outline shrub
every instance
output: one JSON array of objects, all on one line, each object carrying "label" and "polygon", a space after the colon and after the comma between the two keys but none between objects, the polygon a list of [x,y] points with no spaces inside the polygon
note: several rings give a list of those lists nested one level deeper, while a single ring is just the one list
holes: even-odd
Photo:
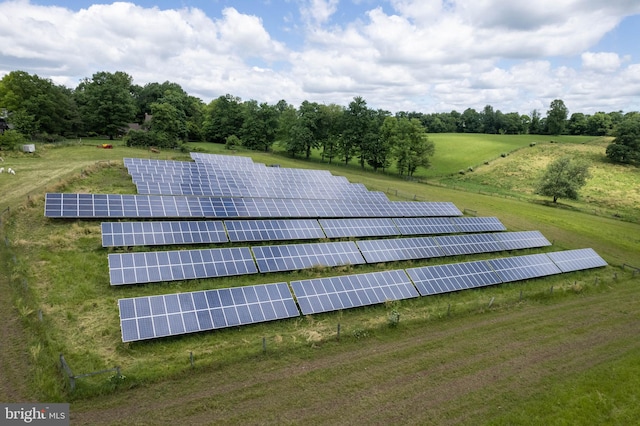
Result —
[{"label": "shrub", "polygon": [[226,138],[226,140],[225,149],[232,150],[237,148],[241,143],[240,139],[236,136],[235,135],[231,135]]},{"label": "shrub", "polygon": [[25,137],[19,132],[15,130],[7,130],[3,132],[5,133],[0,134],[0,150],[11,150],[15,149],[18,145],[23,144],[27,142]]},{"label": "shrub", "polygon": [[537,143],[533,142],[528,145],[531,147],[533,147],[537,145],[535,144]]},{"label": "shrub", "polygon": [[155,132],[140,130],[131,130],[124,138],[125,145],[129,147],[150,147],[152,146],[160,148],[174,148],[178,147],[178,141],[165,132],[159,131]]},{"label": "shrub", "polygon": [[469,166],[467,170],[470,172],[473,172],[474,168],[473,170],[473,167]]},{"label": "shrub", "polygon": [[460,169],[458,173],[461,175],[464,175],[465,173],[465,171],[461,169],[461,171]]},{"label": "shrub", "polygon": [[504,158],[507,156],[507,153],[501,153],[501,157]]},{"label": "shrub", "polygon": [[397,327],[399,323],[400,319],[400,313],[395,309],[394,309],[389,313],[388,320],[388,325],[393,328]]}]

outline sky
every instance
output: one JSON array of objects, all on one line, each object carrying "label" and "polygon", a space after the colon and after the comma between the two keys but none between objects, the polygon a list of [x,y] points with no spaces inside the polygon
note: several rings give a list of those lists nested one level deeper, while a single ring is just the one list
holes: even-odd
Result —
[{"label": "sky", "polygon": [[370,108],[397,111],[446,112],[491,106],[497,111],[530,114],[535,108],[544,115],[553,99],[562,99],[569,111],[590,114],[600,111],[640,111],[640,0],[207,0],[108,2],[49,0],[0,0],[0,78],[13,70],[24,71],[72,88],[95,73],[125,71],[137,85],[167,81],[179,84],[189,94],[208,102],[224,94],[274,104],[282,99],[297,107],[303,101],[346,106],[357,96],[362,97]]}]

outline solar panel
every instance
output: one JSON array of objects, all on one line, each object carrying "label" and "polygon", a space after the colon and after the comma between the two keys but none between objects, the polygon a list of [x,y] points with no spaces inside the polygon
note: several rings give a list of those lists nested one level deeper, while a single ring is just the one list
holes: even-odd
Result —
[{"label": "solar panel", "polygon": [[163,221],[159,222],[102,222],[102,247],[126,246],[187,244],[214,243],[227,242],[228,240],[222,221]]},{"label": "solar panel", "polygon": [[221,197],[171,196],[100,194],[71,194],[47,193],[45,201],[45,217],[57,218],[198,218],[208,217],[225,218],[244,218],[277,217],[281,218],[360,217],[439,216],[452,216],[462,214],[452,203],[359,201],[345,200],[249,198]]},{"label": "solar panel", "polygon": [[357,218],[355,219],[320,219],[319,222],[328,238],[354,237],[373,236],[385,236],[398,235],[399,232],[391,218]]},{"label": "solar panel", "polygon": [[417,217],[413,218],[394,218],[393,220],[399,230],[401,235],[422,235],[437,234],[458,233],[459,229],[454,226],[450,218],[442,217]]},{"label": "solar panel", "polygon": [[496,240],[500,242],[509,250],[541,247],[545,246],[549,246],[552,244],[538,231],[524,231],[520,232],[499,233],[493,234]]},{"label": "solar panel", "polygon": [[291,282],[292,288],[303,315],[319,313],[382,303],[386,301],[411,298],[419,296],[415,288],[403,270],[393,270],[381,272],[304,280]]},{"label": "solar panel", "polygon": [[111,285],[136,284],[141,283],[229,276],[258,273],[256,266],[249,248],[229,248],[149,252],[109,254],[108,259]]},{"label": "solar panel", "polygon": [[262,273],[268,272],[287,271],[310,268],[318,266],[324,266],[331,267],[340,265],[359,264],[366,263],[354,242],[350,241],[348,242],[340,242],[263,246],[251,247],[255,256],[259,271]]},{"label": "solar panel", "polygon": [[495,239],[494,234],[469,234],[465,235],[450,235],[433,237],[437,245],[442,249],[446,256],[482,253],[501,251],[505,250],[505,247]]},{"label": "solar panel", "polygon": [[306,220],[290,220],[228,220],[224,222],[231,242],[264,241],[287,240],[306,239],[320,239],[325,238],[325,234],[319,224],[317,220],[310,219]]},{"label": "solar panel", "polygon": [[507,282],[516,281],[545,276],[562,273],[561,271],[551,260],[546,254],[534,254],[529,255],[488,260],[489,264],[493,269],[499,275],[503,282]]},{"label": "solar panel", "polygon": [[580,270],[603,267],[608,265],[606,261],[602,258],[591,248],[587,248],[585,249],[581,249],[548,253],[547,255],[559,268],[563,272],[570,272]]},{"label": "solar panel", "polygon": [[467,233],[480,232],[505,231],[506,227],[495,217],[457,217],[451,219],[453,223],[459,230],[459,232]]},{"label": "solar panel", "polygon": [[406,269],[406,271],[422,296],[432,295],[497,284],[502,282],[499,276],[491,269],[486,261],[475,261],[460,263],[440,265]]},{"label": "solar panel", "polygon": [[377,200],[387,201],[386,196],[382,197],[380,193],[356,191],[349,188],[333,186],[322,183],[313,186],[296,184],[292,185],[285,185],[279,182],[263,185],[242,185],[225,183],[195,182],[152,181],[146,180],[140,182],[141,176],[133,175],[138,194],[151,195],[178,195],[211,196],[250,197],[308,199],[348,199],[368,201]]},{"label": "solar panel", "polygon": [[416,259],[421,259],[444,256],[443,252],[437,245],[433,239],[429,237],[417,237],[415,238],[381,239],[377,240],[367,240],[357,241],[358,246],[367,263],[372,263]]},{"label": "solar panel", "polygon": [[173,294],[122,299],[118,300],[123,343],[183,334],[295,317],[300,315],[292,295],[286,283],[280,283]]}]

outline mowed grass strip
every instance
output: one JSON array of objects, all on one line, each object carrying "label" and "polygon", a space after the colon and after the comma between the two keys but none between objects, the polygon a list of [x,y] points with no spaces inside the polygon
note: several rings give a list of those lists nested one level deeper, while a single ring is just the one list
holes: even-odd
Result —
[{"label": "mowed grass strip", "polygon": [[[608,291],[582,295],[552,303],[525,300],[500,310],[452,316],[440,321],[401,322],[399,327],[360,338],[326,342],[300,352],[262,354],[258,343],[254,347],[255,356],[230,365],[222,363],[184,373],[182,377],[103,397],[74,403],[72,407],[73,424],[165,424],[177,418],[185,424],[363,424],[484,424],[496,419],[552,419],[557,423],[574,423],[575,419],[597,419],[619,424],[640,415],[639,405],[632,404],[637,380],[623,381],[612,387],[607,365],[628,364],[629,356],[640,351],[640,342],[628,334],[638,331],[639,323],[634,308],[638,302],[637,281],[614,284]],[[596,393],[589,385],[600,382],[598,389],[603,400],[616,400],[616,410],[602,410],[596,405],[589,407],[571,402],[576,396]],[[554,409],[552,418],[546,412],[549,392],[561,398],[552,402],[569,410]],[[105,408],[96,411],[96,404]]]}]

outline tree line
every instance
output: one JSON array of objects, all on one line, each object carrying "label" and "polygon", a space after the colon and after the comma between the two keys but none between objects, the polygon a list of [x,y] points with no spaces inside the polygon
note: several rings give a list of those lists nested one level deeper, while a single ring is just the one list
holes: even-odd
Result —
[{"label": "tree line", "polygon": [[[412,175],[418,167],[427,167],[435,148],[427,133],[455,133],[526,134],[616,136],[606,153],[614,161],[637,163],[640,159],[640,115],[636,112],[598,112],[592,115],[570,112],[561,99],[552,101],[544,117],[537,109],[528,115],[515,112],[504,113],[487,104],[480,112],[470,107],[461,112],[428,113],[403,111],[395,112],[370,108],[362,97],[357,96],[346,106],[304,101],[297,107],[282,99],[274,104],[252,100],[244,101],[230,94],[220,96],[207,104],[184,91],[179,84],[170,82],[135,85],[131,76],[123,72],[100,72],[82,80],[74,90],[23,71],[11,71],[0,80],[0,140],[0,148],[9,146],[22,138],[48,141],[89,136],[124,137],[129,145],[175,148],[185,141],[206,141],[268,152],[277,140],[291,156],[309,157],[314,150],[319,150],[324,160],[368,165],[376,170],[384,169],[395,163],[401,174]],[[131,130],[130,123],[136,123],[139,128]]]}]

